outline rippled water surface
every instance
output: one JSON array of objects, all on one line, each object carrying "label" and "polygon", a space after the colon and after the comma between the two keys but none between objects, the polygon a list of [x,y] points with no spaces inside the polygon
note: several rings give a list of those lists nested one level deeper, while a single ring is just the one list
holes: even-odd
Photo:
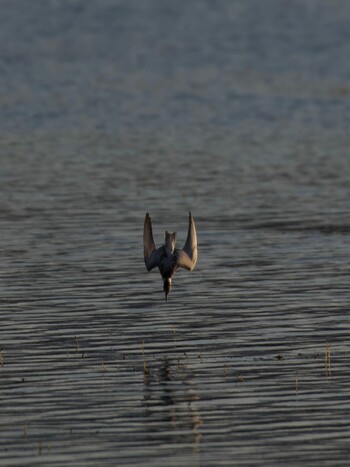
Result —
[{"label": "rippled water surface", "polygon": [[[32,1],[1,2],[0,93],[0,259],[1,348],[0,363],[0,466],[100,466],[131,465],[178,466],[258,465],[346,466],[350,455],[349,309],[350,241],[349,201],[350,197],[349,119],[350,105],[350,7],[348,1],[230,1],[92,0]],[[196,219],[200,255],[195,272],[177,271],[167,305],[158,272],[147,273],[143,262],[142,233],[145,211],[151,213],[156,244],[163,242],[164,230],[177,231],[179,244],[185,242],[189,209]]]}]

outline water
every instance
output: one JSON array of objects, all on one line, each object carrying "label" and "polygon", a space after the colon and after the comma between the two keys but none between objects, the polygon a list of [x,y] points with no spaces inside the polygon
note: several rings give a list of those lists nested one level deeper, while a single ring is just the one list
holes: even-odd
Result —
[{"label": "water", "polygon": [[[347,1],[155,1],[19,1],[1,3],[0,98],[1,103],[0,240],[1,366],[0,373],[0,465],[31,466],[151,465],[156,466],[279,465],[335,466],[348,464],[350,427],[349,378],[349,176],[350,170],[348,125],[350,105],[349,21],[350,7]],[[178,232],[178,242],[185,242],[189,209],[196,219],[200,255],[195,272],[177,271],[169,303],[165,305],[159,273],[147,273],[142,258],[142,233],[145,211],[151,212],[156,243],[161,244],[165,229]]]}]

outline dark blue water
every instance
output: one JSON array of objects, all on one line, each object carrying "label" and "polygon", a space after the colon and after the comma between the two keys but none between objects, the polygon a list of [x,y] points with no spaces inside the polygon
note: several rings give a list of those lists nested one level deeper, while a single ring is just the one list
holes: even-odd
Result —
[{"label": "dark blue water", "polygon": [[[0,317],[0,465],[28,466],[165,465],[174,466],[261,465],[346,466],[350,453],[349,353],[350,195],[349,121],[350,99],[350,6],[345,0],[153,1],[16,0],[2,2],[0,8]],[[164,230],[177,231],[179,243],[185,242],[189,209],[196,218],[200,254],[195,272],[178,271],[168,305],[164,303],[161,279],[157,272],[147,273],[143,261],[142,234],[145,211],[151,213],[156,244],[163,242]]]}]

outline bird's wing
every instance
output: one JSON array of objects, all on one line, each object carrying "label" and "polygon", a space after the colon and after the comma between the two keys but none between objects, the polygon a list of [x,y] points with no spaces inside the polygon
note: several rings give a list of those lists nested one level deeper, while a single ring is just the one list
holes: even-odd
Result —
[{"label": "bird's wing", "polygon": [[158,265],[159,261],[159,254],[157,251],[155,243],[153,237],[151,219],[148,212],[146,214],[144,224],[143,242],[144,244],[144,258],[146,267],[149,272],[151,270]]},{"label": "bird's wing", "polygon": [[195,223],[191,213],[189,213],[189,225],[187,239],[185,244],[182,250],[176,250],[177,263],[177,267],[181,267],[191,271],[194,269],[197,261],[197,239]]}]

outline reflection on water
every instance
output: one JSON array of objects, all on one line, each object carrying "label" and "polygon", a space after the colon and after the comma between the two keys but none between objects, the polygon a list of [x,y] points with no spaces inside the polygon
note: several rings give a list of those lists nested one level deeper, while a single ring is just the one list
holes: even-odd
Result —
[{"label": "reflection on water", "polygon": [[[349,457],[349,279],[350,271],[349,226],[350,172],[348,123],[349,109],[349,1],[292,2],[245,0],[111,1],[107,0],[31,2],[2,2],[0,66],[1,159],[0,182],[0,298],[1,311],[0,366],[0,464],[28,466],[156,466],[285,465],[347,466]],[[193,274],[178,273],[169,303],[165,303],[158,272],[147,273],[143,262],[142,233],[145,211],[150,211],[158,232],[177,229],[190,209],[196,220],[200,256]]]},{"label": "reflection on water", "polygon": [[171,363],[166,356],[161,363],[161,366],[156,376],[152,376],[152,373],[145,376],[144,406],[145,410],[145,426],[150,434],[150,439],[160,437],[170,444],[178,444],[192,446],[193,451],[199,453],[201,435],[200,430],[202,423],[199,412],[196,407],[196,402],[199,398],[195,386],[195,380],[194,375],[191,375],[189,366],[185,359],[181,364],[180,359]]}]

